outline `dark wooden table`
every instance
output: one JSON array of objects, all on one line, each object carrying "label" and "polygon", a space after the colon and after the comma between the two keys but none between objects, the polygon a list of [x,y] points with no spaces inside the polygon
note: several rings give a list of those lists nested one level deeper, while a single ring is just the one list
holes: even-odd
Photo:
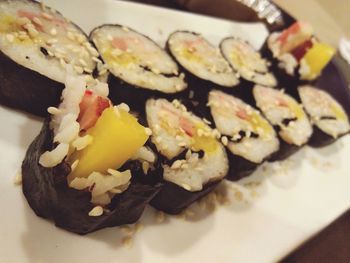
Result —
[{"label": "dark wooden table", "polygon": [[[283,259],[281,262],[286,263],[350,263],[350,210],[349,210],[341,216],[326,228],[307,241],[294,251]],[[164,7],[186,11],[214,16],[234,20],[247,21],[258,20],[257,16],[249,10],[246,10],[239,4],[232,9],[234,0],[176,0],[132,0],[139,2]],[[338,58],[338,64],[350,82],[350,67]]]}]

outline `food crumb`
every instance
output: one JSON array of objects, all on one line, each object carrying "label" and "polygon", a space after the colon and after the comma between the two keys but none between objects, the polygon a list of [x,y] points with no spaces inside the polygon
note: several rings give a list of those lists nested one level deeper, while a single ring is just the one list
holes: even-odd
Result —
[{"label": "food crumb", "polygon": [[14,184],[17,185],[21,185],[22,183],[22,174],[20,170],[16,173],[16,174],[14,178]]}]

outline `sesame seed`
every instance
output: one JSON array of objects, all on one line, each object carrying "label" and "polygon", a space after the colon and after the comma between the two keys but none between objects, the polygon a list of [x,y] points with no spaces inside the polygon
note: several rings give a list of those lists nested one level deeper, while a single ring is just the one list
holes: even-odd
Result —
[{"label": "sesame seed", "polygon": [[92,57],[92,60],[96,62],[97,63],[101,63],[102,65],[102,61],[96,57]]},{"label": "sesame seed", "polygon": [[50,31],[50,34],[53,36],[57,35],[57,32],[56,28],[52,28]]},{"label": "sesame seed", "polygon": [[52,39],[49,39],[45,42],[50,45],[58,42],[59,41],[55,38],[50,38]]},{"label": "sesame seed", "polygon": [[55,107],[50,107],[47,109],[48,113],[49,113],[53,115],[56,115],[62,112],[61,110]]},{"label": "sesame seed", "polygon": [[78,66],[75,66],[73,67],[76,72],[80,74],[82,74],[84,70],[82,67]]},{"label": "sesame seed", "polygon": [[156,220],[158,223],[162,223],[164,222],[166,217],[164,213],[165,212],[159,211],[158,211],[156,215]]},{"label": "sesame seed", "polygon": [[90,216],[94,217],[101,216],[103,213],[103,208],[100,206],[96,206],[87,214]]},{"label": "sesame seed", "polygon": [[90,74],[94,71],[92,69],[85,67],[84,66],[84,70],[86,73],[90,73]]},{"label": "sesame seed", "polygon": [[178,146],[183,147],[184,147],[188,144],[185,142],[180,142],[179,141]]},{"label": "sesame seed", "polygon": [[117,106],[118,108],[127,112],[131,111],[130,110],[129,106],[127,105],[128,104],[122,103]]},{"label": "sesame seed", "polygon": [[152,130],[151,129],[146,127],[145,130],[146,135],[151,136],[152,134]]},{"label": "sesame seed", "polygon": [[190,191],[191,190],[191,186],[187,184],[183,184],[181,185],[185,190]]},{"label": "sesame seed", "polygon": [[129,249],[132,247],[133,243],[133,241],[132,236],[126,236],[128,237],[124,237],[122,241],[123,246]]},{"label": "sesame seed", "polygon": [[128,226],[124,226],[120,228],[123,233],[127,235],[133,235],[134,233],[134,229],[132,227]]},{"label": "sesame seed", "polygon": [[177,160],[171,165],[171,169],[179,169],[181,167],[182,163],[182,161],[181,160]]},{"label": "sesame seed", "polygon": [[189,99],[193,99],[194,95],[194,91],[192,90],[190,90],[189,93]]},{"label": "sesame seed", "polygon": [[122,30],[126,32],[129,32],[130,31],[129,28],[125,27],[127,26],[122,26]]},{"label": "sesame seed", "polygon": [[142,223],[138,222],[137,224],[136,222],[135,228],[136,232],[140,232],[141,231],[144,229],[144,225]]},{"label": "sesame seed", "polygon": [[100,69],[99,74],[100,76],[106,74],[107,73],[107,69],[105,68],[101,70]]},{"label": "sesame seed", "polygon": [[172,72],[174,75],[178,75],[179,74],[177,70],[173,70]]},{"label": "sesame seed", "polygon": [[33,20],[34,23],[40,26],[44,25],[43,24],[41,20],[37,17],[34,17]]},{"label": "sesame seed", "polygon": [[18,171],[15,176],[14,179],[14,184],[17,185],[21,185],[22,183],[22,175],[21,171]]},{"label": "sesame seed", "polygon": [[162,141],[161,137],[156,137],[155,140],[157,144],[158,142],[158,144]]},{"label": "sesame seed", "polygon": [[54,18],[52,16],[45,12],[42,12],[41,14],[43,18],[48,19],[46,20],[51,20]]},{"label": "sesame seed", "polygon": [[60,60],[60,64],[64,69],[66,67],[66,63],[64,59],[62,57]]},{"label": "sesame seed", "polygon": [[74,35],[72,32],[68,31],[67,35],[68,39],[72,40],[73,42],[75,40]]},{"label": "sesame seed", "polygon": [[77,166],[79,162],[78,158],[77,160],[74,161],[71,166],[71,172],[73,172]]},{"label": "sesame seed", "polygon": [[142,167],[144,174],[147,174],[150,167],[149,163],[145,161],[143,162],[142,163]]},{"label": "sesame seed", "polygon": [[228,138],[225,136],[224,135],[221,139],[222,144],[225,146],[227,146],[228,142]]},{"label": "sesame seed", "polygon": [[188,149],[185,156],[187,160],[188,159],[191,157],[192,153],[193,152],[189,149],[189,151]]},{"label": "sesame seed", "polygon": [[7,33],[6,38],[11,44],[14,40],[14,35],[10,34],[8,34]]},{"label": "sesame seed", "polygon": [[182,79],[184,79],[185,78],[185,74],[183,73],[181,73],[179,77]]}]

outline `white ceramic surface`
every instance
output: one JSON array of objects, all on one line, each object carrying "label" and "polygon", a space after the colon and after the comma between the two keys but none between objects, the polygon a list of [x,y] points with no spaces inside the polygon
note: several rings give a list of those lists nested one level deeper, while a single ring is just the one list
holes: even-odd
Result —
[{"label": "white ceramic surface", "polygon": [[[71,262],[78,263],[101,262],[105,263],[118,262],[149,263],[166,262],[200,262],[204,263],[221,262],[274,262],[282,257],[323,228],[343,212],[350,207],[350,164],[347,157],[350,153],[350,137],[346,136],[331,146],[316,150],[307,147],[282,164],[266,165],[251,177],[237,184],[231,185],[236,189],[230,196],[231,204],[218,207],[213,213],[209,213],[196,220],[182,220],[175,217],[169,218],[162,224],[156,222],[154,209],[148,208],[141,221],[146,228],[134,235],[132,248],[128,249],[123,246],[121,241],[125,235],[119,228],[106,229],[86,236],[80,236],[58,229],[50,222],[37,217],[29,207],[21,192],[21,187],[14,185],[13,180],[16,172],[19,168],[27,147],[40,130],[40,120],[19,112],[0,106],[0,201],[1,213],[0,236],[0,262]],[[179,29],[186,29],[200,32],[216,45],[221,38],[231,35],[239,36],[250,41],[257,47],[263,43],[266,31],[262,25],[256,24],[248,25],[136,4],[107,0],[51,0],[45,2],[58,9],[88,32],[94,27],[104,23],[120,23],[135,28],[163,44],[170,32]],[[239,198],[238,192],[243,194],[243,199]]]}]

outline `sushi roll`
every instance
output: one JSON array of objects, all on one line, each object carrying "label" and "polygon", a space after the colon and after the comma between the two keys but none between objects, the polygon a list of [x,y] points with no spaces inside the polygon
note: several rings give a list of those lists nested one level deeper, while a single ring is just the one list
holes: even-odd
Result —
[{"label": "sushi roll", "polygon": [[302,146],[306,144],[310,138],[313,132],[312,126],[306,114],[303,109],[302,105],[297,102],[293,97],[287,94],[282,90],[275,89],[258,85],[256,85],[253,90],[253,94],[256,102],[257,107],[261,110],[264,115],[276,129],[281,140],[281,146],[279,151],[272,156],[271,161],[282,160],[286,158],[298,150]]},{"label": "sushi roll", "polygon": [[199,107],[204,108],[203,102],[206,101],[208,93],[212,88],[228,90],[234,90],[239,83],[238,76],[232,69],[228,63],[221,54],[220,50],[207,41],[204,37],[197,33],[186,31],[176,31],[169,36],[166,45],[167,50],[182,68],[186,75],[186,80],[189,84],[191,91],[189,94],[189,98],[195,107],[191,107],[191,110],[198,110],[195,108]]},{"label": "sushi roll", "polygon": [[50,106],[59,104],[61,93],[64,87],[66,65],[71,64],[75,73],[91,75],[96,67],[99,55],[97,51],[91,44],[82,30],[59,13],[41,3],[30,0],[0,0],[0,103],[38,115],[47,115],[46,109]]},{"label": "sushi roll", "polygon": [[177,214],[194,202],[214,189],[217,185],[226,175],[229,167],[226,153],[224,148],[217,139],[218,134],[213,130],[200,118],[190,112],[177,100],[170,102],[164,99],[149,99],[146,104],[147,121],[152,131],[152,135],[151,139],[160,155],[162,159],[164,186],[151,202],[151,205],[158,209],[171,214]]},{"label": "sushi roll", "polygon": [[220,44],[220,48],[223,55],[235,71],[239,73],[240,77],[250,83],[257,84],[274,87],[277,85],[277,81],[272,72],[269,71],[270,62],[263,58],[260,53],[256,50],[247,42],[233,37],[229,37],[224,39]]},{"label": "sushi roll", "polygon": [[238,98],[217,90],[213,90],[209,94],[208,102],[216,127],[223,136],[221,140],[228,150],[230,163],[230,170],[228,174],[227,179],[235,181],[251,174],[255,169],[275,152],[279,150],[279,141],[275,131],[266,119],[262,116],[260,112]]},{"label": "sushi roll", "polygon": [[330,144],[340,137],[349,133],[350,128],[348,116],[341,104],[325,91],[311,86],[306,85],[298,88],[299,95],[306,111],[314,125],[314,133],[310,140],[309,144],[314,147],[321,147]]},{"label": "sushi roll", "polygon": [[152,150],[144,145],[149,138],[149,129],[140,125],[135,117],[129,113],[129,108],[125,103],[114,107],[107,98],[108,90],[107,84],[97,83],[87,88],[83,77],[68,76],[63,94],[63,100],[58,108],[50,107],[51,119],[46,120],[40,133],[29,147],[22,165],[23,185],[23,192],[30,206],[38,216],[53,220],[58,227],[80,234],[86,234],[102,228],[133,223],[138,220],[147,204],[160,189],[161,185],[160,181],[162,172],[157,164],[157,157]]},{"label": "sushi roll", "polygon": [[[308,82],[316,79],[322,72],[322,71],[331,60],[335,53],[335,49],[327,44],[319,42],[313,35],[313,29],[311,25],[305,22],[296,22],[289,27],[281,32],[274,32],[268,37],[267,44],[267,48],[275,60],[277,60],[278,66],[281,69],[288,75],[301,82]],[[287,78],[287,82],[291,78]]]},{"label": "sushi roll", "polygon": [[175,94],[183,91],[187,88],[187,84],[184,80],[183,74],[180,73],[177,65],[167,53],[157,44],[154,41],[138,32],[127,27],[119,25],[103,25],[96,28],[91,32],[90,37],[93,42],[101,54],[102,58],[110,72],[110,97],[114,103],[119,103],[124,102],[137,110],[142,111],[145,107],[145,101],[151,96],[171,97]]}]

